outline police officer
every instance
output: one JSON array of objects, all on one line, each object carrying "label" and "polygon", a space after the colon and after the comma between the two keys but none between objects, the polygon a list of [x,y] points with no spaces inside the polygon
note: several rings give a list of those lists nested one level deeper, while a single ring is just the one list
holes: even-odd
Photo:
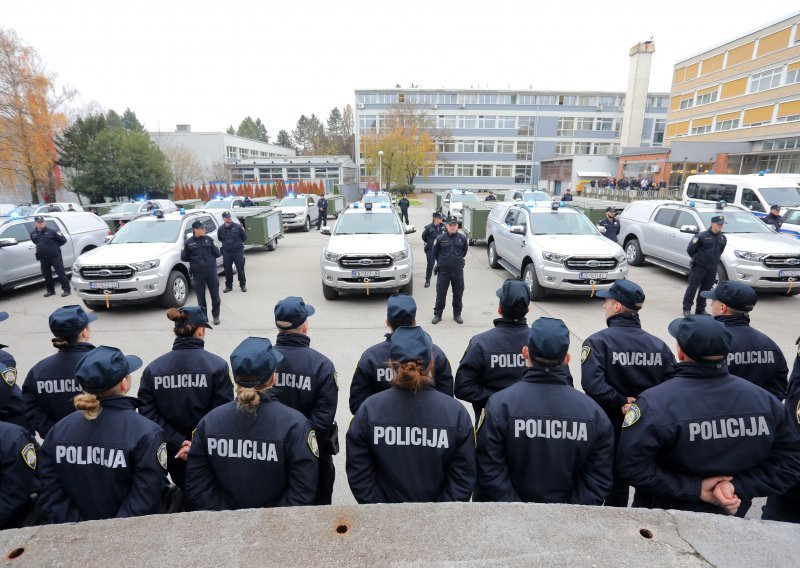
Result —
[{"label": "police officer", "polygon": [[770,208],[770,213],[763,218],[764,223],[774,226],[776,230],[780,229],[784,221],[783,217],[780,215],[781,207],[778,205],[772,205]]},{"label": "police officer", "polygon": [[245,196],[243,200],[242,205],[244,207],[249,207],[254,205],[253,201],[251,200],[249,196]]},{"label": "police officer", "polygon": [[318,444],[315,432],[301,413],[275,400],[269,393],[276,380],[275,370],[282,357],[267,338],[248,337],[237,346],[230,358],[237,389],[236,399],[213,410],[201,420],[195,431],[189,454],[186,482],[186,492],[189,499],[197,508],[207,510],[224,510],[313,504],[316,493],[318,470]]},{"label": "police officer", "polygon": [[409,223],[408,211],[410,204],[406,194],[403,194],[401,199],[397,202],[400,209],[401,215],[400,214],[401,219],[407,226]]},{"label": "police officer", "polygon": [[321,226],[327,226],[327,221],[328,201],[324,195],[321,195],[317,202],[318,212],[318,216],[317,220],[316,229],[319,230]]},{"label": "police officer", "polygon": [[212,238],[207,236],[205,227],[199,219],[191,223],[194,235],[186,240],[181,255],[181,261],[190,263],[190,268],[192,275],[192,284],[195,289],[198,305],[207,310],[205,292],[208,287],[212,303],[212,314],[214,325],[220,325],[219,317],[221,300],[219,294],[219,283],[216,260],[221,255]]},{"label": "police officer", "polygon": [[484,198],[485,203],[486,202],[493,201],[497,201],[497,199],[495,195],[491,193]]},{"label": "police officer", "polygon": [[683,316],[689,315],[697,294],[695,314],[705,314],[706,300],[699,293],[711,289],[716,278],[717,270],[721,256],[725,248],[727,240],[723,232],[725,222],[724,215],[712,216],[709,229],[701,232],[693,238],[687,248],[687,252],[691,259],[691,268],[688,278],[688,284],[683,300]]},{"label": "police officer", "polygon": [[224,223],[218,230],[218,237],[222,245],[223,265],[225,277],[225,287],[222,293],[227,293],[232,291],[233,278],[233,272],[232,268],[235,263],[240,288],[242,292],[247,292],[245,270],[244,243],[247,239],[247,235],[242,225],[238,223],[234,223],[230,212],[226,211],[222,214]]},{"label": "police officer", "polygon": [[568,189],[567,187],[566,192],[562,197],[560,201],[569,202],[573,201],[573,196],[569,187]]},{"label": "police officer", "polygon": [[[0,477],[3,481],[0,485],[0,530],[22,527],[24,518],[33,505],[32,495],[38,491],[37,464],[37,450],[36,443],[25,429],[15,424],[0,422]],[[0,369],[5,367],[0,363]]]},{"label": "police officer", "polygon": [[40,268],[46,284],[46,292],[43,297],[55,295],[52,271],[54,269],[62,288],[62,297],[69,296],[71,292],[69,280],[65,273],[61,251],[61,247],[68,241],[60,231],[46,226],[44,216],[35,216],[35,228],[30,237],[36,248],[36,258],[40,263]]},{"label": "police officer", "polygon": [[751,327],[749,315],[758,300],[756,292],[750,286],[730,280],[721,282],[712,290],[700,293],[705,298],[711,300],[711,315],[724,324],[732,337],[731,347],[727,357],[728,370],[731,374],[745,379],[763,388],[780,400],[784,399],[786,393],[788,369],[786,359],[777,344],[765,334]]},{"label": "police officer", "polygon": [[307,318],[315,313],[314,307],[308,305],[299,297],[287,297],[277,303],[274,309],[275,322],[279,331],[275,346],[284,358],[277,366],[276,381],[272,391],[282,403],[300,412],[310,421],[319,445],[319,470],[317,492],[314,504],[319,505],[330,504],[335,476],[335,471],[332,456],[339,452],[338,427],[335,421],[338,398],[338,387],[334,365],[328,358],[310,347]]},{"label": "police officer", "polygon": [[766,391],[747,381],[729,374],[726,361],[731,344],[731,335],[723,324],[708,316],[690,316],[674,320],[669,326],[669,333],[677,339],[679,364],[675,377],[642,393],[626,413],[618,451],[617,472],[636,489],[635,506],[743,515],[751,498],[784,492],[800,478],[800,434],[781,403]]},{"label": "police officer", "polygon": [[477,439],[478,490],[485,501],[516,501],[601,505],[612,487],[614,442],[611,424],[599,406],[584,394],[577,391],[568,384],[564,366],[568,362],[569,332],[562,320],[541,317],[530,327],[528,343],[520,349],[528,365],[521,381],[490,397],[478,425]]},{"label": "police officer", "polygon": [[141,367],[143,361],[135,356],[126,356],[115,347],[99,346],[85,354],[76,371],[76,377],[84,392],[74,398],[75,408],[82,412],[74,412],[52,427],[42,446],[40,460],[40,478],[42,487],[40,505],[55,523],[61,523],[155,514],[162,511],[163,495],[167,486],[166,474],[167,456],[163,430],[155,423],[137,413],[138,399],[124,396],[131,387],[130,373]]},{"label": "police officer", "polygon": [[[385,334],[385,340],[369,348],[362,354],[353,376],[350,390],[349,405],[351,413],[355,414],[360,406],[368,397],[391,387],[391,381],[394,375],[394,370],[388,363],[392,335],[399,327],[415,327],[417,307],[413,297],[403,294],[394,294],[388,299],[386,324],[392,332]],[[434,344],[432,350],[434,365],[433,376],[435,389],[449,396],[453,396],[453,376],[449,362],[443,351]]]},{"label": "police officer", "polygon": [[53,335],[52,344],[59,352],[38,362],[28,373],[22,387],[22,394],[25,405],[25,412],[33,430],[45,439],[49,431],[56,423],[74,411],[73,398],[83,392],[75,377],[78,364],[85,354],[95,348],[89,341],[91,336],[90,323],[98,319],[95,314],[87,314],[80,306],[72,305],[56,309],[49,317],[49,328]]},{"label": "police officer", "polygon": [[182,490],[185,484],[186,462],[191,445],[192,433],[202,417],[215,408],[233,400],[233,392],[227,361],[203,348],[206,329],[211,329],[204,309],[198,306],[171,308],[165,316],[174,323],[173,331],[176,337],[170,352],[157,358],[143,370],[138,395],[141,405],[139,412],[163,428],[167,445],[167,466],[171,479]]},{"label": "police officer", "polygon": [[607,207],[605,217],[597,224],[601,227],[605,228],[604,236],[616,243],[620,230],[620,223],[616,215],[616,210],[612,207]]},{"label": "police officer", "polygon": [[442,214],[437,211],[433,213],[432,222],[425,226],[421,236],[424,243],[424,251],[426,255],[427,262],[426,269],[426,275],[424,287],[426,288],[430,286],[430,281],[436,260],[434,254],[433,245],[436,238],[444,232],[445,228],[442,222]]},{"label": "police officer", "polygon": [[473,491],[476,477],[474,434],[469,416],[463,405],[451,397],[435,390],[430,375],[433,366],[431,338],[420,327],[400,327],[391,335],[390,358],[395,374],[392,380],[393,387],[368,398],[360,407],[348,429],[346,449],[346,466],[349,485],[358,503],[380,503],[468,501]]},{"label": "police officer", "polygon": [[[25,407],[20,387],[16,384],[17,374],[17,366],[15,358],[4,349],[8,346],[0,344],[0,376],[1,380],[0,385],[0,421],[16,424],[31,432],[30,425],[25,414]],[[10,315],[6,312],[0,312],[0,322],[7,320]]]},{"label": "police officer", "polygon": [[446,231],[435,238],[433,245],[434,255],[437,265],[437,273],[436,298],[432,323],[436,324],[440,322],[445,305],[448,288],[452,285],[452,301],[454,320],[460,324],[464,324],[461,315],[463,306],[462,301],[464,289],[464,272],[465,258],[468,248],[468,239],[458,231],[458,220],[454,217],[449,217],[446,223]]},{"label": "police officer", "polygon": [[[674,375],[676,363],[672,352],[664,342],[642,329],[639,314],[646,297],[640,286],[628,280],[617,280],[609,290],[597,292],[597,296],[604,299],[603,306],[607,328],[588,337],[583,343],[581,355],[581,380],[583,391],[602,408],[610,420],[614,433],[615,443],[618,443],[622,428],[622,421],[629,407],[644,390],[657,385]],[[626,507],[629,499],[629,485],[622,480],[615,478],[613,489],[604,503],[609,506]]]}]

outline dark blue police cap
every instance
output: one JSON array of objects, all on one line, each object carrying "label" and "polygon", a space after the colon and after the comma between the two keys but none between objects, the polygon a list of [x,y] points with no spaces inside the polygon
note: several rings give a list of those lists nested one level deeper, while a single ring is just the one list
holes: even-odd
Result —
[{"label": "dark blue police cap", "polygon": [[438,211],[434,211],[432,215],[433,218],[443,218],[443,214]]},{"label": "dark blue police cap", "polygon": [[231,218],[231,213],[227,211],[225,211],[222,213],[222,217],[225,218]]},{"label": "dark blue police cap", "polygon": [[410,323],[415,320],[417,308],[416,304],[413,298],[406,294],[401,294],[397,293],[390,296],[387,303],[387,319],[391,325],[396,322],[404,323],[406,322]]},{"label": "dark blue police cap", "polygon": [[[248,337],[235,348],[230,357],[231,366],[235,381],[238,385],[248,388],[252,388],[266,383],[273,375],[278,365],[283,359],[282,354],[273,347],[269,339],[257,337]],[[238,378],[256,378],[256,381],[247,381],[241,380]]]},{"label": "dark blue police cap", "polygon": [[726,224],[724,215],[716,215],[711,218],[711,223],[714,224]]},{"label": "dark blue police cap", "polygon": [[779,211],[781,210],[781,206],[779,205],[771,205],[770,207],[770,211],[776,210]]},{"label": "dark blue police cap", "polygon": [[751,311],[757,302],[758,297],[755,291],[751,287],[739,282],[728,280],[724,280],[717,285],[713,290],[704,291],[700,293],[703,298],[717,300],[738,311],[747,312]]},{"label": "dark blue police cap", "polygon": [[530,329],[528,345],[529,353],[529,357],[532,359],[536,358],[557,361],[560,365],[566,356],[569,348],[569,332],[566,326],[562,320],[558,319],[542,317],[534,321]]},{"label": "dark blue police cap", "polygon": [[454,216],[449,216],[446,220],[446,224],[456,224],[458,223],[458,219]]},{"label": "dark blue police cap", "polygon": [[425,367],[429,366],[431,359],[432,342],[429,335],[420,327],[399,327],[392,335],[390,345],[390,359],[393,361],[404,362],[412,360],[418,360]]},{"label": "dark blue police cap", "polygon": [[0,312],[0,322],[7,320],[9,318],[9,314],[8,313],[3,311],[4,312]]},{"label": "dark blue police cap", "polygon": [[204,227],[203,223],[199,220],[195,220],[191,225],[192,229],[199,229]]},{"label": "dark blue police cap", "polygon": [[501,288],[495,292],[500,301],[500,307],[503,314],[506,318],[513,319],[522,318],[527,314],[530,302],[530,290],[527,284],[520,280],[512,279],[506,279]]},{"label": "dark blue police cap", "polygon": [[45,218],[42,216],[35,216],[34,218],[35,222],[45,222]]},{"label": "dark blue police cap", "polygon": [[719,322],[709,315],[692,315],[673,320],[668,327],[669,333],[676,338],[678,344],[686,355],[696,361],[701,361],[710,356],[724,356],[728,354],[731,347],[732,337],[723,323]]},{"label": "dark blue police cap", "polygon": [[645,299],[645,295],[641,287],[631,281],[623,279],[615,281],[611,288],[607,290],[600,290],[596,295],[601,298],[612,298],[627,308],[637,310],[641,308]]},{"label": "dark blue police cap", "polygon": [[57,309],[49,316],[49,328],[55,337],[70,340],[79,334],[89,323],[97,320],[97,316],[94,313],[88,314],[78,305],[69,305]]},{"label": "dark blue police cap", "polygon": [[289,326],[277,326],[281,329],[293,329],[298,327],[304,323],[308,317],[315,313],[315,309],[310,305],[306,305],[304,301],[301,297],[290,296],[278,302],[274,309],[275,322],[287,322]]},{"label": "dark blue police cap", "polygon": [[105,346],[99,346],[89,352],[79,361],[76,371],[76,378],[80,385],[87,391],[100,392],[106,391],[116,386],[125,376],[141,367],[143,363],[139,357],[130,355],[126,356],[117,348]]},{"label": "dark blue police cap", "polygon": [[214,329],[208,323],[208,319],[206,309],[200,306],[190,306],[179,309],[187,318],[185,321],[175,321],[175,328],[179,328],[188,325],[202,326],[210,329]]}]

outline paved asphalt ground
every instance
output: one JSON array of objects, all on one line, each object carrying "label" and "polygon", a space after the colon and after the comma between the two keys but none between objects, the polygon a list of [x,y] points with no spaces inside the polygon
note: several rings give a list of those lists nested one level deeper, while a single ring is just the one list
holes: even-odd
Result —
[{"label": "paved asphalt ground", "polygon": [[[326,301],[322,296],[319,265],[320,252],[327,238],[312,229],[311,233],[289,232],[274,252],[259,249],[246,251],[249,293],[233,292],[222,295],[221,325],[207,333],[206,348],[227,360],[234,347],[247,335],[276,338],[272,308],[278,300],[290,295],[300,295],[318,311],[310,320],[311,346],[328,356],[338,369],[340,392],[338,413],[342,450],[336,459],[337,477],[333,504],[355,503],[346,482],[344,463],[344,435],[351,417],[348,406],[350,378],[363,350],[384,339],[386,294],[340,296],[336,301]],[[433,209],[431,195],[422,195],[423,206],[411,207],[410,219],[418,231],[408,236],[414,250],[414,297],[418,306],[418,321],[447,355],[454,373],[470,337],[491,327],[497,311],[496,291],[510,274],[488,268],[485,243],[471,247],[466,260],[463,326],[453,322],[449,301],[441,324],[430,325],[436,287],[423,288],[425,264],[421,232]],[[32,364],[53,353],[47,321],[50,313],[61,305],[80,303],[76,296],[43,298],[44,287],[40,285],[0,295],[0,310],[9,311],[10,319],[0,324],[0,340],[17,359],[20,385]],[[138,355],[147,363],[171,349],[173,335],[164,310],[157,305],[137,305],[98,312],[99,320],[93,324],[92,343],[120,347],[125,353]],[[648,296],[641,316],[644,328],[674,347],[674,341],[667,332],[668,322],[681,315],[681,301],[686,283],[684,278],[654,266],[632,267],[628,277],[642,286]],[[605,326],[601,301],[583,296],[550,296],[532,306],[529,321],[542,316],[564,319],[572,333],[571,368],[579,389],[581,343],[583,339]],[[752,317],[753,326],[773,337],[792,364],[800,328],[798,321],[800,298],[770,294],[761,296]],[[140,372],[135,373],[133,395],[137,391]]]}]

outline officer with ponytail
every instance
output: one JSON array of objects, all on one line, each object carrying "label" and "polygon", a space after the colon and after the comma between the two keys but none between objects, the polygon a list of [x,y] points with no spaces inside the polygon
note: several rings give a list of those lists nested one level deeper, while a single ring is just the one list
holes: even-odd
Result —
[{"label": "officer with ponytail", "polygon": [[194,434],[189,456],[186,478],[186,496],[196,508],[206,510],[225,510],[313,504],[317,489],[319,451],[315,432],[301,413],[275,400],[269,391],[276,381],[276,368],[283,358],[267,338],[247,337],[231,354],[230,360],[236,386],[236,400],[216,408],[201,420]]}]

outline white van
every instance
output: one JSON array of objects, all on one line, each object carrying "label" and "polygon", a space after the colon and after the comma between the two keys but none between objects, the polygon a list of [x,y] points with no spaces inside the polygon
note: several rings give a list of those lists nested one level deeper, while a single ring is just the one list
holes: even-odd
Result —
[{"label": "white van", "polygon": [[691,175],[686,180],[683,192],[683,200],[707,203],[715,203],[721,200],[730,204],[743,206],[760,218],[767,215],[772,205],[781,205],[781,214],[786,213],[786,208],[800,206],[800,187],[795,180],[783,177],[777,174],[729,175],[703,174],[705,175]]}]

